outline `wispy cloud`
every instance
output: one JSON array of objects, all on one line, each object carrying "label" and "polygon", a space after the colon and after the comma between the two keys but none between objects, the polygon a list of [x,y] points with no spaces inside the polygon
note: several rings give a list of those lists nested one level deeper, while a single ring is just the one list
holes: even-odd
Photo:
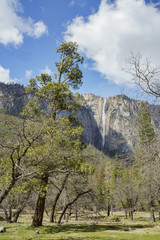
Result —
[{"label": "wispy cloud", "polygon": [[75,5],[75,0],[73,0],[69,2],[69,6],[71,6],[71,7]]},{"label": "wispy cloud", "polygon": [[92,67],[104,75],[108,79],[118,84],[124,83],[130,85],[131,81],[125,73],[121,71],[121,68],[125,66],[125,61],[129,56],[131,51],[136,52],[140,51],[144,57],[152,56],[151,60],[156,64],[160,62],[160,46],[159,48],[160,30],[159,24],[160,22],[160,11],[152,4],[148,4],[143,0],[120,0],[112,1],[102,0],[97,12],[91,14],[87,19],[80,16],[77,17],[69,24],[65,33],[65,41],[76,41],[79,45],[80,50],[90,59],[94,62]]},{"label": "wispy cloud", "polygon": [[52,72],[48,65],[46,66],[44,66],[46,67],[39,72],[44,73],[45,73],[49,75],[53,74],[52,73]]},{"label": "wispy cloud", "polygon": [[26,70],[25,75],[26,78],[30,78],[32,75],[33,71],[31,70]]},{"label": "wispy cloud", "polygon": [[4,45],[13,44],[11,45],[17,46],[23,43],[25,34],[31,37],[39,38],[43,35],[48,33],[47,26],[43,23],[45,22],[41,21],[35,22],[31,17],[25,18],[19,15],[19,12],[23,12],[22,6],[19,1],[20,0],[0,0],[0,33],[1,31],[0,38],[0,43]]},{"label": "wispy cloud", "polygon": [[71,7],[76,5],[82,8],[84,8],[87,4],[87,0],[71,0],[69,3],[70,8]]}]

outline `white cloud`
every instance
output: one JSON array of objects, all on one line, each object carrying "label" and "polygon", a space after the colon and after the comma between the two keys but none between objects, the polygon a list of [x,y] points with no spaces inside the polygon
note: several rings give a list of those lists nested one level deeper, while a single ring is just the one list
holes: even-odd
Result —
[{"label": "white cloud", "polygon": [[46,74],[51,75],[52,73],[51,69],[47,66],[46,65],[45,69],[43,69],[42,68],[41,73],[45,73]]},{"label": "white cloud", "polygon": [[20,4],[19,0],[0,0],[0,33],[1,31],[0,38],[0,43],[4,45],[12,44],[15,46],[17,46],[23,43],[24,35],[25,34],[31,37],[40,38],[43,34],[47,34],[47,27],[42,21],[34,22],[34,20],[29,17],[27,18],[22,17],[18,14],[19,12],[23,13],[22,7]]},{"label": "white cloud", "polygon": [[25,76],[26,78],[30,78],[31,77],[33,72],[31,71],[33,70],[26,70]]},{"label": "white cloud", "polygon": [[144,0],[118,0],[114,2],[102,0],[97,12],[92,14],[86,19],[80,16],[75,18],[67,27],[67,30],[64,37],[66,41],[76,41],[79,45],[80,50],[89,58],[94,61],[93,68],[103,74],[104,76],[117,84],[122,84],[120,83],[129,84],[131,79],[124,73],[120,69],[125,66],[125,61],[130,55],[130,51],[136,52],[140,51],[144,57],[151,57],[152,62],[156,64],[160,62],[160,49],[159,45],[160,33],[160,11],[152,4],[146,4]]},{"label": "white cloud", "polygon": [[12,83],[16,81],[16,80],[11,78],[10,75],[10,70],[8,69],[3,68],[0,64],[0,82],[3,82],[7,84],[8,83]]},{"label": "white cloud", "polygon": [[34,24],[33,33],[33,37],[34,35],[37,39],[38,38],[45,33],[47,33],[47,28],[45,24],[41,21],[38,22]]}]

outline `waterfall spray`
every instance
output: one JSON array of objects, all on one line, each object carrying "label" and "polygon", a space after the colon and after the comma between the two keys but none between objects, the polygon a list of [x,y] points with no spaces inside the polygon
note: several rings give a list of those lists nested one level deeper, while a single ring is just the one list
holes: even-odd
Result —
[{"label": "waterfall spray", "polygon": [[104,98],[104,101],[102,111],[102,148],[104,148],[105,142],[105,134],[106,120],[105,108],[106,104],[106,98]]}]

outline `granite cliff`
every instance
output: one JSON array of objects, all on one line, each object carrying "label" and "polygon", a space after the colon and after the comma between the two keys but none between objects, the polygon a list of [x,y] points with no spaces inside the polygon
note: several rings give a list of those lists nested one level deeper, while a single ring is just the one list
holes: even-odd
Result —
[{"label": "granite cliff", "polygon": [[[84,129],[84,135],[87,143],[89,143],[93,145],[100,150],[101,150],[106,154],[112,157],[117,153],[120,155],[123,155],[132,153],[133,149],[136,144],[137,140],[137,119],[139,111],[140,101],[135,100],[131,99],[124,95],[119,95],[114,97],[106,98],[99,97],[92,94],[83,94],[83,106],[82,110],[78,112],[78,116],[83,125]],[[155,129],[157,132],[160,128],[160,106],[150,105],[147,103],[149,110],[152,116],[152,122]]]},{"label": "granite cliff", "polygon": [[[84,129],[84,137],[86,142],[93,145],[98,149],[104,152],[106,155],[113,156],[117,153],[119,154],[130,154],[136,144],[136,121],[138,114],[140,102],[129,98],[124,95],[120,95],[113,97],[108,98],[104,98],[90,94],[83,94],[82,97],[82,109],[78,111],[78,119],[82,122]],[[0,108],[4,108],[13,113],[21,111],[23,106],[24,102],[26,102],[27,97],[25,93],[24,87],[17,84],[7,85],[0,83]],[[156,130],[160,128],[160,106],[148,105],[148,108],[151,113],[152,117],[153,124]]]},{"label": "granite cliff", "polygon": [[136,143],[135,134],[135,129],[134,122],[137,116],[140,102],[134,100],[130,100],[130,99],[123,95],[108,98],[104,98],[96,96],[92,94],[83,94],[84,101],[82,110],[78,112],[78,116],[83,125],[84,129],[84,135],[87,143],[90,143],[100,150],[102,150],[106,154],[114,157],[115,153],[122,154],[126,154],[131,153],[133,148]]},{"label": "granite cliff", "polygon": [[18,84],[5,84],[1,82],[0,83],[0,109],[5,109],[9,112],[13,114],[17,114],[18,112],[22,111],[23,106],[26,101],[27,101],[27,97],[25,93],[25,90],[23,86]]}]

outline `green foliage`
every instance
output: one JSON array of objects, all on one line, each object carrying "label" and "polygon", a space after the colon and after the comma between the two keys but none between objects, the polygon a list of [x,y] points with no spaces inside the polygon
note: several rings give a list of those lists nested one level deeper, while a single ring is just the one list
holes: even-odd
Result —
[{"label": "green foliage", "polygon": [[[67,84],[67,86],[71,86],[74,89],[78,89],[81,84],[82,86],[82,72],[79,68],[79,63],[83,63],[83,59],[77,51],[78,49],[78,45],[75,43],[71,42],[65,43],[63,42],[57,50],[56,49],[57,53],[60,53],[60,57],[61,61],[60,62],[56,62],[55,65],[57,68],[58,72],[59,73],[55,74],[55,78],[58,78],[58,83],[62,82],[63,83]],[[63,76],[63,80],[62,78]]]},{"label": "green foliage", "polygon": [[137,160],[135,163],[135,168],[137,164],[137,173],[141,171],[141,174],[145,168],[146,170],[151,167],[148,167],[153,164],[153,163],[156,159],[155,157],[157,154],[156,139],[156,135],[151,121],[151,117],[144,102],[142,102],[140,106],[140,111],[138,119],[138,136],[139,138],[137,147],[136,147],[134,152],[135,158]]},{"label": "green foliage", "polygon": [[10,163],[11,159],[9,157],[5,158],[6,157],[0,159],[0,175],[1,173],[0,182],[0,187],[3,188],[4,188],[10,183],[11,179],[12,170],[11,167],[11,161]]},{"label": "green foliage", "polygon": [[[56,62],[58,73],[54,75],[59,77],[57,81],[46,73],[31,79],[29,84],[26,88],[26,92],[30,99],[25,106],[21,115],[23,118],[18,130],[14,135],[14,141],[7,146],[9,150],[4,156],[0,161],[1,187],[5,190],[1,192],[0,197],[1,202],[10,194],[24,191],[24,189],[21,185],[21,178],[32,183],[32,179],[37,178],[40,186],[40,193],[44,191],[44,196],[38,196],[44,198],[41,202],[43,206],[48,188],[48,178],[60,172],[74,172],[86,174],[92,171],[89,165],[83,162],[82,152],[85,147],[83,140],[83,129],[75,114],[81,106],[78,100],[79,97],[74,95],[69,88],[77,89],[82,83],[82,73],[78,65],[84,61],[77,51],[78,44],[70,42],[71,43],[62,43],[56,51],[61,54],[60,58],[60,62]],[[5,181],[6,185],[3,185],[3,181]],[[45,184],[45,188],[43,190],[43,184]],[[43,215],[42,210],[39,214]],[[40,205],[38,209],[42,209]]]},{"label": "green foliage", "polygon": [[[73,115],[81,106],[77,99],[69,89],[70,86],[74,88],[78,87],[81,83],[82,74],[80,77],[79,63],[83,62],[77,51],[77,44],[70,42],[68,43],[62,43],[57,50],[60,55],[60,62],[56,62],[58,73],[56,76],[59,76],[57,82],[50,76],[46,74],[42,74],[33,79],[30,80],[30,84],[26,88],[26,92],[34,96],[32,98],[24,108],[23,115],[40,121],[44,127],[43,138],[39,141],[39,145],[36,145],[36,149],[30,149],[30,155],[31,159],[41,159],[39,164],[37,166],[37,171],[47,171],[61,166],[78,168],[82,160],[81,157],[81,153],[84,147],[82,140],[83,131],[82,127],[77,118]],[[59,114],[64,112],[64,117],[59,118]]]},{"label": "green foliage", "polygon": [[146,103],[142,102],[141,101],[140,110],[138,121],[138,132],[139,140],[139,144],[146,145],[144,144],[151,143],[155,138],[155,134],[154,129],[151,122],[151,117],[147,109]]},{"label": "green foliage", "polygon": [[147,109],[146,105],[142,102],[140,107],[140,111],[138,121],[138,135],[139,139],[137,147],[135,149],[134,153],[135,159],[134,166],[136,173],[136,177],[137,185],[141,191],[141,202],[143,202],[144,206],[151,210],[151,215],[153,222],[154,220],[154,209],[156,205],[157,193],[157,189],[159,189],[159,176],[158,178],[160,166],[159,155],[159,148],[157,142],[157,137],[155,133],[154,128],[151,121],[151,117]]},{"label": "green foliage", "polygon": [[[89,167],[87,164],[83,165],[82,152],[85,146],[82,140],[83,130],[81,125],[78,120],[74,115],[81,106],[76,96],[71,92],[69,88],[77,89],[82,83],[82,74],[78,64],[83,62],[83,57],[82,59],[77,51],[78,47],[76,43],[68,42],[70,43],[62,43],[56,52],[60,54],[60,62],[55,62],[58,72],[54,78],[46,74],[42,74],[31,80],[29,86],[26,87],[26,91],[32,96],[32,98],[25,107],[22,116],[30,118],[33,122],[33,129],[35,120],[42,126],[43,130],[40,137],[38,137],[38,141],[28,150],[29,156],[26,155],[33,169],[40,177],[40,189],[33,221],[33,226],[38,226],[42,224],[43,214],[46,195],[48,184],[48,178],[56,172],[63,172],[65,173],[70,172],[85,173],[89,172]],[[44,183],[45,189],[43,186]]]},{"label": "green foliage", "polygon": [[13,137],[17,131],[17,129],[20,123],[21,123],[21,119],[15,116],[9,115],[11,114],[6,113],[6,111],[2,109],[0,109],[0,143],[1,143],[5,144],[4,143],[12,138],[13,138]]},{"label": "green foliage", "polygon": [[[49,117],[49,113],[52,118],[55,119],[56,115],[59,111],[68,111],[71,113],[75,113],[81,106],[76,98],[73,94],[69,89],[67,85],[63,83],[54,82],[47,74],[40,74],[42,75],[35,78],[37,79],[31,79],[30,81],[30,85],[26,87],[26,91],[29,93],[34,94],[32,100],[30,100],[24,109],[23,115],[27,115],[33,118],[33,117],[37,119],[40,118],[45,112],[45,116]],[[45,109],[48,108],[48,110]]]}]

